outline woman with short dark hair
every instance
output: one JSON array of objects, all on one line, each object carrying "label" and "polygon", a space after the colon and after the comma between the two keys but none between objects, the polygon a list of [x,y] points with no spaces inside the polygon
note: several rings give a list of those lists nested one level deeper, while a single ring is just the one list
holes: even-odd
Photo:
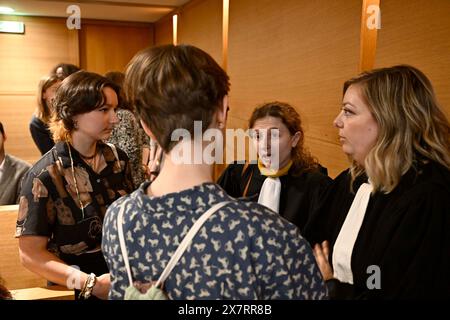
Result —
[{"label": "woman with short dark hair", "polygon": [[103,219],[107,207],[115,200],[133,190],[128,160],[124,152],[101,141],[109,137],[114,126],[118,121],[116,114],[118,89],[114,84],[98,74],[80,71],[66,78],[61,84],[55,98],[55,111],[51,127],[56,145],[37,162],[28,172],[23,181],[15,236],[19,237],[20,258],[25,267],[54,283],[67,286],[81,291],[75,298],[88,298],[92,295],[105,299],[109,289],[109,274],[100,248]]}]

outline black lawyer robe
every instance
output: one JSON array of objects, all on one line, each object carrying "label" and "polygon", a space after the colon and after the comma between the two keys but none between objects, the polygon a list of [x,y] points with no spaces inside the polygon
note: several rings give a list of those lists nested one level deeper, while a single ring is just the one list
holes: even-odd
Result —
[{"label": "black lawyer robe", "polygon": [[[419,164],[409,170],[402,178],[398,186],[389,195],[378,192],[372,195],[352,253],[351,263],[354,285],[334,282],[334,298],[341,299],[450,299],[450,170],[432,161],[426,164]],[[314,212],[305,229],[304,236],[313,245],[326,240],[330,241],[330,261],[332,257],[333,247],[355,195],[350,192],[350,176],[348,171],[343,171],[324,194],[321,208]],[[372,265],[380,267],[381,289],[368,289],[367,281],[373,273],[367,269]],[[367,177],[359,177],[354,183],[355,193],[361,184],[367,181]]]},{"label": "black lawyer robe", "polygon": [[[298,176],[292,176],[292,167],[287,175],[280,177],[281,186],[279,212],[280,215],[296,225],[302,232],[310,214],[316,207],[320,195],[332,181],[326,174],[327,170],[321,166],[320,169],[314,172],[306,172]],[[243,197],[244,191],[251,175],[251,179],[245,196],[247,200],[258,202],[259,193],[266,177],[260,174],[257,164],[250,164],[244,171],[244,164],[233,163],[229,165],[218,180],[218,184],[231,196],[237,198]]]}]

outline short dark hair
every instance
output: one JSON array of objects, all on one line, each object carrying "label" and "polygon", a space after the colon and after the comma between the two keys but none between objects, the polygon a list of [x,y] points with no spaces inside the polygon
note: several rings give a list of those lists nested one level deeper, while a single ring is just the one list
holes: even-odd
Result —
[{"label": "short dark hair", "polygon": [[4,134],[4,128],[2,123],[0,121],[0,132],[4,137],[5,132]]},{"label": "short dark hair", "polygon": [[83,71],[79,71],[64,79],[57,91],[54,102],[55,112],[52,121],[51,128],[54,140],[57,141],[65,140],[67,135],[71,133],[75,126],[73,119],[74,116],[92,111],[104,104],[106,99],[102,90],[106,87],[113,89],[118,96],[120,90],[115,84],[99,74]]},{"label": "short dark hair", "polygon": [[52,75],[56,75],[57,71],[57,69],[61,67],[62,69],[62,77],[65,78],[72,74],[81,70],[79,67],[73,64],[65,63],[58,63],[58,64],[54,66],[50,73]]},{"label": "short dark hair", "polygon": [[229,90],[229,77],[225,72],[210,55],[198,48],[188,45],[165,45],[145,49],[137,54],[130,62],[126,70],[125,90],[129,103],[135,107],[137,114],[148,126],[152,131],[163,150],[168,153],[178,142],[171,141],[171,134],[175,129],[182,128],[194,134],[194,121],[202,121],[204,131],[208,128],[217,109],[222,106],[223,100]]}]

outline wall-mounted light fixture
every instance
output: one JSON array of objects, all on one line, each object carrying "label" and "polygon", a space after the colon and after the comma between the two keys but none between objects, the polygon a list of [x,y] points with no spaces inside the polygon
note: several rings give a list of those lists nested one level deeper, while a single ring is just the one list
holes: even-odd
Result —
[{"label": "wall-mounted light fixture", "polygon": [[0,14],[10,14],[14,12],[15,10],[12,8],[4,6],[0,6]]},{"label": "wall-mounted light fixture", "polygon": [[173,23],[173,45],[177,46],[177,34],[178,18],[178,14],[174,14],[173,17],[172,21]]},{"label": "wall-mounted light fixture", "polygon": [[23,22],[15,21],[0,21],[0,33],[9,33],[24,34],[25,30],[25,27]]},{"label": "wall-mounted light fixture", "polygon": [[222,67],[226,72],[227,70],[228,56],[228,41],[229,19],[229,0],[223,0],[222,22]]}]

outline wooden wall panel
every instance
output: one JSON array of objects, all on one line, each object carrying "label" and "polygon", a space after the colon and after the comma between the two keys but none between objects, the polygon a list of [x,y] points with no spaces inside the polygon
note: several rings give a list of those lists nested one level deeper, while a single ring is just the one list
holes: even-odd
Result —
[{"label": "wooden wall panel", "polygon": [[173,31],[172,16],[171,14],[166,16],[154,24],[154,44],[157,45],[172,44],[173,42]]},{"label": "wooden wall panel", "polygon": [[31,138],[28,127],[29,122],[36,107],[36,93],[39,79],[50,71],[54,65],[60,62],[79,64],[78,43],[78,31],[67,29],[65,19],[9,16],[0,16],[2,20],[24,21],[25,25],[25,34],[0,34],[0,119],[6,127],[8,139],[6,143],[7,152],[22,158],[27,161],[34,162],[41,156]]},{"label": "wooden wall panel", "polygon": [[450,120],[450,1],[446,0],[381,0],[381,28],[378,33],[378,42],[376,62],[376,67],[384,67],[399,64],[409,64],[418,68],[428,76],[434,85],[439,101]]},{"label": "wooden wall panel", "polygon": [[65,19],[53,18],[21,17],[13,16],[4,16],[0,15],[0,20],[10,20],[23,21],[25,24],[25,34],[12,34],[0,33],[0,92],[4,93],[17,92],[35,93],[39,79],[44,75],[48,73],[53,66],[60,62],[65,62],[78,64],[78,42],[77,31],[67,30]]},{"label": "wooden wall panel", "polygon": [[334,176],[347,167],[348,162],[337,141],[337,132],[332,125],[332,121],[339,111],[342,97],[342,85],[344,81],[358,73],[361,8],[362,4],[361,0],[336,1],[320,0],[316,1],[300,0],[272,1],[231,0],[230,5],[230,20],[228,66],[232,87],[230,99],[231,105],[230,126],[236,117],[246,122],[256,105],[273,100],[285,101],[294,105],[302,116],[306,137],[306,143],[312,152],[329,171],[330,175]]},{"label": "wooden wall panel", "polygon": [[125,71],[125,68],[130,59],[140,50],[149,46],[153,45],[153,24],[148,24],[126,23],[84,22],[80,31],[80,52],[81,66],[86,70],[103,74],[109,71]]},{"label": "wooden wall panel", "polygon": [[50,71],[53,66],[61,61],[80,65],[80,57],[82,67],[90,71],[102,73],[112,70],[122,70],[131,58],[138,50],[153,44],[153,24],[95,21],[83,21],[81,31],[67,29],[65,19],[32,17],[12,17],[0,16],[3,20],[19,20],[25,22],[25,35],[9,34],[0,34],[0,119],[5,125],[8,136],[6,147],[8,152],[33,163],[39,158],[40,154],[33,142],[29,133],[28,125],[36,105],[35,96],[39,79]]},{"label": "wooden wall panel", "polygon": [[361,16],[360,47],[360,66],[359,71],[362,72],[368,70],[370,70],[374,68],[376,53],[377,38],[378,30],[376,25],[377,21],[381,21],[380,16],[373,8],[380,8],[380,0],[363,0]]},{"label": "wooden wall panel", "polygon": [[29,129],[29,123],[36,107],[36,96],[32,94],[27,95],[21,94],[16,95],[12,94],[8,94],[6,95],[0,95],[0,121],[3,123],[7,139],[5,143],[5,149],[7,153],[14,155],[28,162],[33,163],[39,159],[41,155],[33,141]]},{"label": "wooden wall panel", "polygon": [[184,6],[179,15],[178,28],[178,44],[190,44],[200,48],[208,53],[220,64],[222,63],[222,0],[199,0],[201,1],[195,0]]}]

